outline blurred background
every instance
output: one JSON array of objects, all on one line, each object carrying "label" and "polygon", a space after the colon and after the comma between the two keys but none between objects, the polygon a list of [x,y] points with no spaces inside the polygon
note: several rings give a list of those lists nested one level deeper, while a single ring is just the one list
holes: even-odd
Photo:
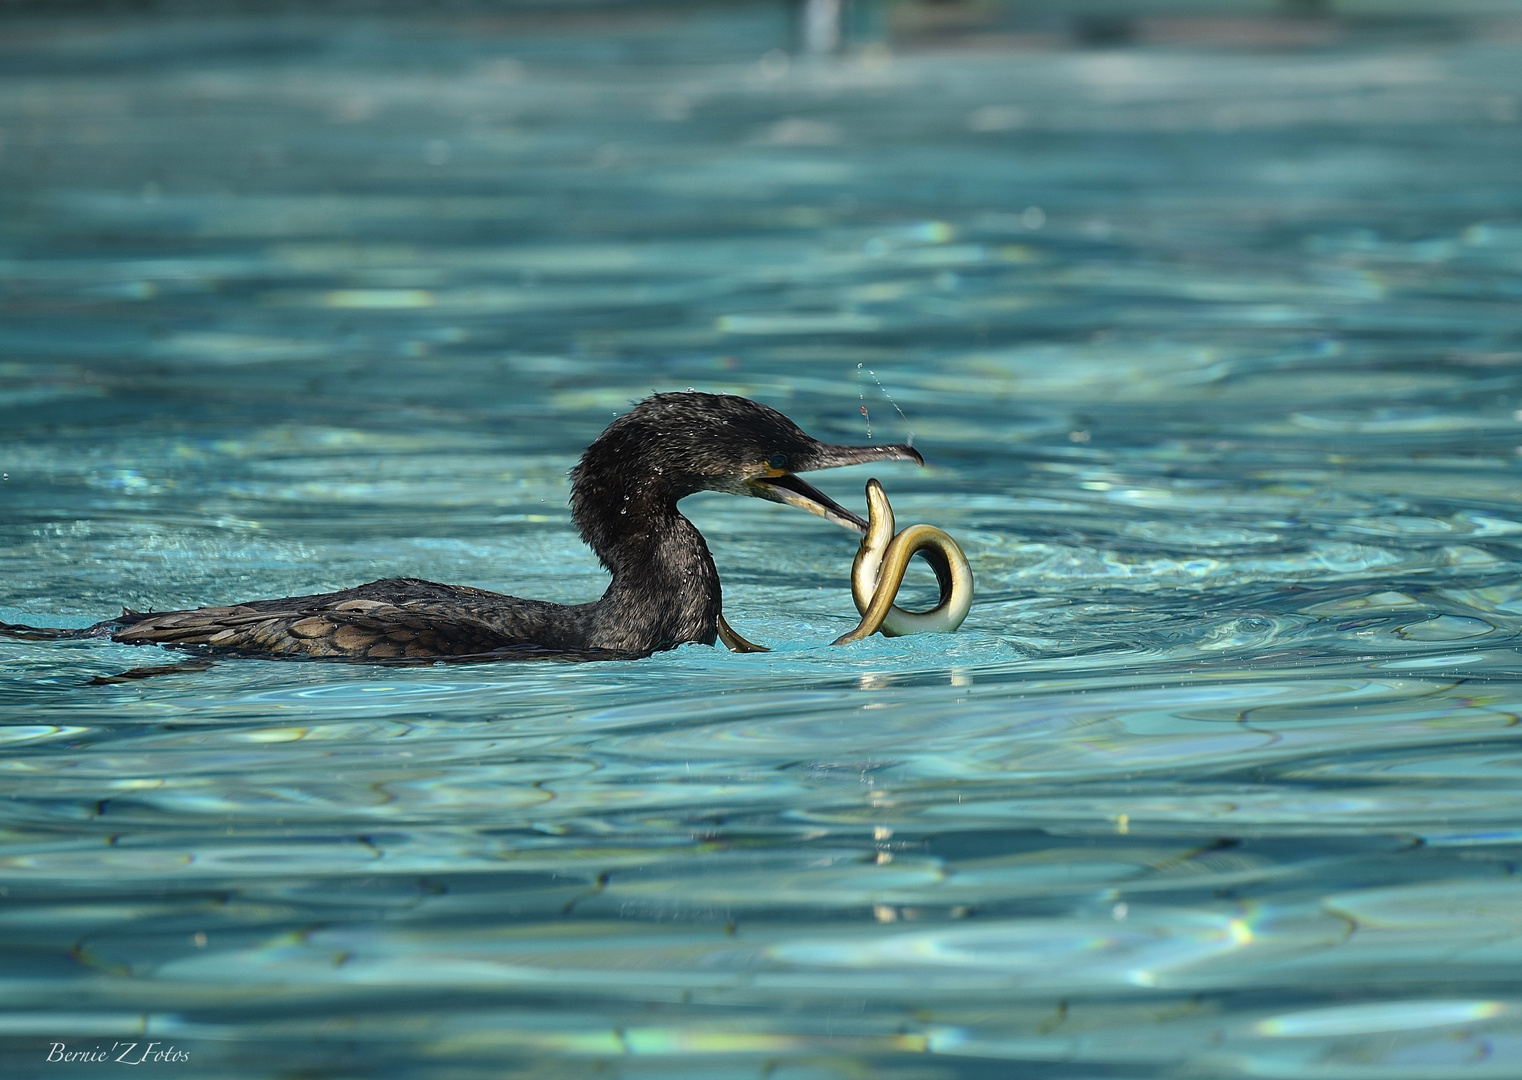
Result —
[{"label": "blurred background", "polygon": [[[1517,348],[1511,290],[1521,106],[1515,74],[1522,10],[1502,2],[986,2],[269,4],[4,0],[0,52],[0,380],[17,480],[8,497],[52,523],[50,496],[19,481],[22,474],[105,493],[201,530],[210,551],[251,522],[337,498],[352,517],[426,519],[436,498],[474,509],[435,539],[447,547],[539,515],[541,499],[563,529],[564,469],[613,413],[652,390],[695,386],[758,395],[825,437],[919,437],[938,465],[979,463],[959,480],[1000,500],[1029,474],[1105,469],[1112,449],[1258,430],[1270,458],[1364,421],[1315,409],[1425,408],[1440,386],[1506,419],[1464,436],[1509,441],[1510,401],[1476,370],[1501,378]],[[65,606],[151,601],[139,582],[156,575],[137,538],[101,563],[102,582]],[[159,606],[207,597],[221,572],[193,557],[152,588]],[[343,581],[375,563],[370,529],[318,560]],[[16,600],[53,595],[24,536]],[[524,571],[462,556],[453,570],[505,586]],[[279,581],[310,576],[311,559],[269,552]],[[534,478],[498,469],[503,451],[544,463]],[[985,524],[1067,535],[1024,516]]]},{"label": "blurred background", "polygon": [[[693,388],[753,395],[835,442],[915,440],[930,464],[881,470],[901,523],[934,522],[963,542],[979,588],[958,633],[825,646],[857,620],[845,585],[855,539],[796,510],[709,493],[682,503],[713,547],[731,623],[777,651],[750,657],[690,646],[635,663],[406,669],[246,660],[124,683],[113,675],[175,656],[103,642],[0,642],[0,939],[11,996],[0,1007],[0,1072],[65,1077],[46,1051],[142,1037],[177,1044],[218,1076],[914,1078],[1447,1080],[1522,1076],[1519,718],[1522,708],[1522,3],[1478,0],[579,3],[0,0],[0,621],[82,626],[115,613],[314,592],[400,574],[581,603],[607,583],[568,519],[566,472],[608,420],[651,391]],[[817,481],[846,505],[861,505],[862,469]]]}]

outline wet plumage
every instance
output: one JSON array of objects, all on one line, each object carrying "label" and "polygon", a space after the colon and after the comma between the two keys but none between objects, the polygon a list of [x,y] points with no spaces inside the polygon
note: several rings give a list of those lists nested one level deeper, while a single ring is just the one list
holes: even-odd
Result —
[{"label": "wet plumage", "polygon": [[572,472],[571,511],[580,533],[613,578],[602,598],[588,604],[564,605],[409,578],[389,578],[337,592],[161,613],[123,612],[122,616],[76,632],[0,625],[16,637],[109,637],[123,643],[160,645],[226,654],[410,662],[443,658],[497,659],[560,656],[585,659],[634,658],[689,642],[715,643],[723,616],[719,573],[700,532],[676,507],[682,497],[710,489],[792,504],[862,533],[866,523],[795,476],[797,472],[881,460],[922,460],[910,446],[836,446],[816,441],[777,411],[741,397],[688,392],[653,395],[619,417],[593,442]]}]

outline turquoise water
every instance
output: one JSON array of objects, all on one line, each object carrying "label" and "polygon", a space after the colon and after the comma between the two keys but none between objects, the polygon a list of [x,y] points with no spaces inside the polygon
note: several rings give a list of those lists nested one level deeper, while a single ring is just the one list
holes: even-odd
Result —
[{"label": "turquoise water", "polygon": [[[566,469],[611,416],[650,391],[694,387],[752,395],[835,441],[898,441],[911,431],[931,466],[878,469],[903,524],[928,520],[963,542],[980,592],[959,633],[826,646],[852,624],[850,534],[789,508],[709,494],[683,504],[711,542],[733,625],[776,651],[742,656],[694,645],[635,663],[398,669],[242,660],[141,681],[89,683],[173,655],[101,642],[1,642],[0,1045],[6,1076],[98,1075],[105,1066],[45,1062],[52,1048],[175,1047],[154,1075],[237,1077],[1025,1078],[1284,1077],[1344,1080],[1522,1076],[1522,727],[1522,323],[1522,34],[1504,21],[1404,35],[1345,28],[1295,48],[1147,35],[1108,51],[1032,34],[787,63],[777,11],[741,7],[609,17],[7,22],[0,51],[0,620],[79,626],[117,612],[308,592],[404,574],[569,602],[595,598],[606,580],[568,522]],[[860,510],[865,470],[817,475],[820,487]]]}]

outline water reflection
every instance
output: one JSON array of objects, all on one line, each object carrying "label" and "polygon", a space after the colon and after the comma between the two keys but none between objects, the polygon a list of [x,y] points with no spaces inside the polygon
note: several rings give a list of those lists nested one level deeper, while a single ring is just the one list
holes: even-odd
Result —
[{"label": "water reflection", "polygon": [[[0,642],[0,923],[16,1005],[0,1014],[6,1075],[67,1075],[47,1046],[162,1039],[220,1075],[614,1075],[636,1077],[1050,1076],[1507,1077],[1518,1057],[1518,582],[1517,155],[1515,43],[1500,24],[1450,19],[1442,36],[1364,36],[1351,21],[1136,23],[1130,46],[1075,50],[1039,33],[915,48],[789,62],[779,10],[746,6],[634,15],[603,29],[557,18],[28,22],[0,82],[0,501],[0,619],[80,626],[113,611],[315,591],[401,573],[574,603],[606,583],[568,521],[565,470],[612,414],[651,390],[695,386],[759,396],[826,438],[899,440],[911,426],[931,465],[888,484],[896,509],[962,540],[981,590],[958,634],[826,646],[857,620],[845,583],[855,541],[793,511],[710,494],[687,501],[724,575],[726,615],[777,651],[746,657],[691,646],[638,663],[394,669],[241,661],[129,683],[89,686],[148,655],[110,642]],[[824,476],[820,486],[856,506],[866,475]],[[906,414],[864,393],[864,365]]]}]

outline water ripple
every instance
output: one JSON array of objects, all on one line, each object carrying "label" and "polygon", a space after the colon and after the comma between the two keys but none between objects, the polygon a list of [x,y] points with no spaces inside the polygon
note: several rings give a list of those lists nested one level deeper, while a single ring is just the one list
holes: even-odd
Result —
[{"label": "water ripple", "polygon": [[[569,13],[42,23],[0,40],[0,474],[0,621],[81,627],[116,613],[311,592],[404,573],[570,603],[596,598],[608,580],[569,520],[567,469],[610,417],[653,389],[697,388],[756,396],[839,443],[914,439],[930,466],[881,471],[901,519],[942,525],[966,546],[979,598],[958,633],[828,646],[857,620],[846,585],[855,539],[795,510],[710,492],[683,502],[715,554],[729,620],[774,651],[743,656],[691,645],[635,663],[398,668],[240,661],[100,685],[93,680],[175,658],[101,640],[0,643],[0,938],[12,1004],[0,1010],[0,1072],[65,1076],[47,1050],[137,1039],[175,1045],[206,1075],[781,1077],[1044,1075],[1446,1080],[1517,1077],[1522,635],[1522,354],[1516,346],[1521,70],[1510,28],[1455,8],[1409,20],[1206,18],[1117,20],[1136,40],[1072,49],[1031,5],[959,13],[901,4],[875,44],[809,62],[788,56],[781,8],[746,4],[586,20]],[[818,478],[833,498],[860,508],[864,468]],[[919,567],[906,592],[923,604],[935,585]]]}]

